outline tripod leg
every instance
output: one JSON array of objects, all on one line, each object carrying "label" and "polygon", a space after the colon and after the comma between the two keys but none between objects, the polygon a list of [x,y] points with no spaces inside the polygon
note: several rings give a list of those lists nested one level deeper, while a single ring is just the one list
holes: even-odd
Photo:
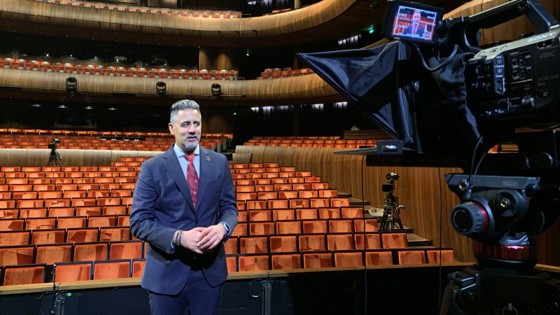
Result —
[{"label": "tripod leg", "polygon": [[394,211],[394,218],[395,224],[397,228],[403,230],[404,228],[402,224],[402,222],[400,218],[400,210],[397,206]]},{"label": "tripod leg", "polygon": [[381,222],[380,229],[381,230],[385,230],[387,229],[388,211],[389,211],[388,208],[384,208],[384,210]]}]

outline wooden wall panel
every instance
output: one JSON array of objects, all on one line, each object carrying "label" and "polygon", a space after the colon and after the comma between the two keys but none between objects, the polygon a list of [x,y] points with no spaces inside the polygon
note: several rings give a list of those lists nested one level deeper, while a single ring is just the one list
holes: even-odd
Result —
[{"label": "wooden wall panel", "polygon": [[235,62],[235,53],[234,49],[220,48],[219,49],[206,47],[199,50],[199,69],[217,70],[228,69],[239,69]]},{"label": "wooden wall panel", "polygon": [[[522,35],[530,34],[534,33],[534,28],[526,17],[522,16],[502,24],[490,29],[485,29],[481,30],[481,34],[480,45],[491,45],[500,41],[508,41],[517,39]],[[452,17],[469,16],[507,2],[507,0],[475,0],[466,3],[458,8],[445,15],[445,17]],[[558,19],[560,19],[560,2],[556,0],[540,0],[544,7],[548,10]]]}]

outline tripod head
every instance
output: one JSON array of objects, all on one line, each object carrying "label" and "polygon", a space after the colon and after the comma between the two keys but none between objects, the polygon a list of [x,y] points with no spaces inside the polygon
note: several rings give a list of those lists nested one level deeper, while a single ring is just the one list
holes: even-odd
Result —
[{"label": "tripod head", "polygon": [[57,148],[58,143],[60,143],[60,139],[58,138],[53,138],[49,144],[48,143],[48,148],[51,149],[51,154],[54,154]]},{"label": "tripod head", "polygon": [[537,260],[536,237],[555,221],[559,214],[560,198],[560,164],[558,146],[560,142],[559,130],[519,133],[514,140],[517,145],[517,150],[513,152],[488,153],[480,168],[481,174],[448,174],[446,178],[449,188],[460,197],[461,203],[451,210],[451,223],[458,233],[472,238],[475,242],[475,255],[480,265],[511,267],[519,266],[533,267]]}]

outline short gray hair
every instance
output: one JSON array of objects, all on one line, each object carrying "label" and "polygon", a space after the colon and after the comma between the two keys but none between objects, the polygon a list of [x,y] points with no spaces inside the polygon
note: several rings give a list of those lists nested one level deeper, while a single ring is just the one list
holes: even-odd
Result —
[{"label": "short gray hair", "polygon": [[196,110],[201,113],[199,104],[192,100],[184,99],[179,101],[178,101],[171,105],[170,112],[170,122],[173,122],[176,118],[178,114],[178,111],[182,110],[191,109]]}]

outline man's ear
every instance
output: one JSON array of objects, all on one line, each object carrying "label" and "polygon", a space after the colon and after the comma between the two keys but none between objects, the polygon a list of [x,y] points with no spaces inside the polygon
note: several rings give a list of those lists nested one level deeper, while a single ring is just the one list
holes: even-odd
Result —
[{"label": "man's ear", "polygon": [[168,123],[168,127],[171,134],[174,134],[174,130],[173,129],[174,127],[172,123]]}]

